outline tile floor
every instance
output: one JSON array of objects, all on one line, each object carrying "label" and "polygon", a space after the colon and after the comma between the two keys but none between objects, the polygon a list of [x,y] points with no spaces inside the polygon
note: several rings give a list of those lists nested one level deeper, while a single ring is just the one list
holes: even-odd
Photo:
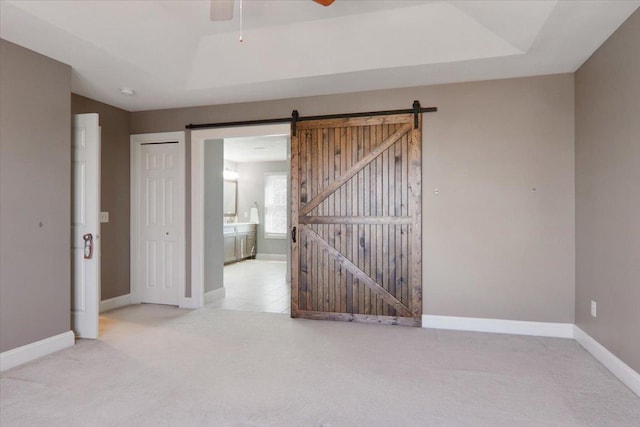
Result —
[{"label": "tile floor", "polygon": [[226,294],[224,298],[207,304],[208,307],[247,311],[279,313],[290,314],[290,288],[286,281],[286,262],[258,260],[246,260],[224,266],[224,285],[226,289]]}]

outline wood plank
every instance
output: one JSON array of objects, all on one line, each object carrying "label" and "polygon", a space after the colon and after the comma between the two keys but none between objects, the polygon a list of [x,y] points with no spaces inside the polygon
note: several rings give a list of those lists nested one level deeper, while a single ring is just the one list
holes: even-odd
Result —
[{"label": "wood plank", "polygon": [[[354,149],[358,149],[353,141],[354,135],[354,129],[350,126],[346,131],[345,147],[344,154],[345,152],[343,173],[352,165],[352,153]],[[357,205],[356,196],[353,195],[353,191],[355,179],[351,179],[346,186],[344,209],[344,216],[351,216],[353,213],[353,207]],[[346,280],[346,307],[345,312],[350,313],[354,313],[354,285],[352,276],[349,272],[345,270]],[[345,238],[346,252],[348,259],[355,260],[354,255],[358,253],[353,251],[353,243],[354,239],[353,230],[354,227],[350,225],[345,225],[346,233]]]},{"label": "wood plank", "polygon": [[395,224],[409,224],[413,221],[412,217],[407,216],[405,217],[383,216],[299,216],[299,223],[304,224],[368,224],[372,225]]},{"label": "wood plank", "polygon": [[[370,174],[368,193],[370,210],[369,215],[373,216],[377,215],[377,202],[378,198],[377,189],[377,184],[379,177],[377,166],[382,153],[368,165]],[[367,225],[370,233],[368,239],[369,245],[369,258],[370,266],[366,273],[379,284],[377,277],[377,253],[376,226]],[[379,134],[380,126],[370,126],[370,142],[369,150],[374,150],[378,144],[380,136]],[[377,295],[370,292],[370,309],[369,314],[383,314],[378,312],[378,300]]]},{"label": "wood plank", "polygon": [[[389,230],[390,226],[386,225],[380,225],[379,228],[381,228],[381,237],[382,253],[381,257],[382,261],[382,268],[381,283],[384,289],[386,289],[389,293],[395,297],[395,294],[391,292],[390,280],[389,259]],[[389,315],[389,306],[384,305],[382,314]]]},{"label": "wood plank", "polygon": [[[324,129],[327,135],[326,146],[326,155],[325,159],[327,168],[325,172],[326,181],[325,186],[333,182],[335,177],[334,173],[335,129]],[[327,289],[326,298],[329,312],[336,312],[336,306],[335,277],[335,263],[328,256],[326,268],[327,274]],[[325,229],[325,241],[335,248],[335,232],[333,223],[321,226]],[[325,215],[335,215],[335,191],[328,196],[324,203],[326,204]]]},{"label": "wood plank", "polygon": [[[297,224],[294,220],[297,216],[300,205],[305,203],[308,199],[307,176],[307,167],[306,132],[300,132],[296,137],[296,141],[291,140],[291,189],[292,211],[291,226],[297,228]],[[297,310],[303,310],[307,309],[306,303],[308,292],[308,271],[306,251],[306,240],[301,232],[297,237],[298,243],[291,243],[292,247],[292,269],[298,270],[298,283],[297,287],[298,293],[297,306]],[[294,166],[294,147],[297,156],[298,168],[298,178],[300,191],[298,196],[294,195],[295,181],[296,179],[293,174]],[[294,263],[293,260],[294,246],[298,246],[298,261]],[[293,270],[292,271],[292,287],[293,285]]]},{"label": "wood plank", "polygon": [[[401,254],[401,236],[399,232],[400,227],[394,225],[389,228],[389,256],[390,292],[399,299],[401,294],[398,290],[397,284],[398,276],[398,261],[397,257]],[[389,202],[393,204],[391,211],[395,216],[400,216],[401,186],[401,167],[397,164],[401,155],[401,143],[395,143],[390,160],[390,177],[392,177],[392,181],[390,184],[391,201]],[[392,311],[390,315],[396,315]]]},{"label": "wood plank", "polygon": [[[314,265],[315,269],[315,273],[314,275],[316,279],[315,309],[319,311],[324,311],[323,290],[323,279],[322,250],[312,242],[315,249],[314,255],[315,259]],[[321,191],[322,187],[322,129],[317,129],[313,150],[317,152],[316,163],[314,166],[314,171],[316,183],[317,194]],[[322,214],[321,207],[319,206],[314,210],[318,214]],[[317,226],[315,229],[318,230]]]},{"label": "wood plank", "polygon": [[[342,172],[342,163],[341,128],[335,128],[333,131],[333,160],[333,175],[334,179],[339,177]],[[344,302],[342,272],[342,266],[333,261],[334,265],[335,287],[335,312],[344,313]],[[345,186],[341,186],[334,194],[334,215],[342,215],[342,193]],[[339,223],[338,225],[332,226],[336,241],[335,248],[344,254],[342,240],[342,227]]]},{"label": "wood plank", "polygon": [[[383,216],[388,215],[385,208],[388,202],[388,175],[388,152],[395,144],[385,151],[377,159],[377,187],[376,191],[377,195],[377,216]],[[388,291],[388,284],[385,279],[388,265],[385,265],[385,257],[388,256],[388,250],[385,250],[384,245],[383,236],[386,229],[384,225],[376,225],[376,252],[377,256],[376,269],[376,280],[384,289]],[[388,315],[388,305],[384,304],[381,298],[377,298],[378,305],[377,309],[377,313],[381,315]],[[388,137],[388,125],[380,125],[379,137],[383,140]]]},{"label": "wood plank", "polygon": [[297,129],[300,130],[330,128],[339,128],[359,126],[370,126],[401,123],[399,124],[411,123],[413,126],[413,114],[399,114],[401,115],[378,116],[355,118],[340,118],[309,121],[301,121],[297,122]]},{"label": "wood plank", "polygon": [[[340,129],[337,128],[333,129],[333,136],[332,169],[333,167],[332,173],[333,179],[339,177],[340,173]],[[334,286],[334,312],[341,312],[340,285],[340,266],[335,263],[335,261],[332,261],[333,268]],[[331,224],[329,225],[330,233],[333,233],[334,241],[334,247],[342,253],[341,248],[341,240],[340,225]],[[338,188],[333,195],[333,215],[340,215],[340,204],[341,200],[340,195],[342,188]]]},{"label": "wood plank", "polygon": [[363,271],[350,261],[344,257],[341,253],[332,247],[316,233],[305,225],[301,225],[308,233],[309,239],[316,245],[321,248],[337,260],[342,266],[348,270],[375,295],[381,296],[384,300],[398,311],[404,315],[412,316],[411,310],[390,294]]},{"label": "wood plank", "polygon": [[387,325],[395,325],[413,327],[420,326],[421,322],[412,317],[384,316],[369,315],[346,313],[330,313],[314,311],[300,311],[297,317],[302,318],[316,320],[325,320],[342,321],[358,323],[380,324]]},{"label": "wood plank", "polygon": [[[403,267],[402,286],[403,297],[402,301],[407,305],[410,305],[409,296],[410,270],[410,262],[409,253],[410,249],[409,242],[409,226],[403,227]],[[409,197],[409,182],[408,178],[409,172],[408,162],[409,164],[408,137],[403,137],[402,142],[402,153],[403,157],[402,168],[402,177],[403,181],[402,186],[403,190],[402,199],[402,215],[409,215],[408,203]]]},{"label": "wood plank", "polygon": [[[318,311],[327,311],[325,307],[324,300],[324,286],[325,281],[324,274],[324,252],[320,246],[316,244],[316,243],[313,239],[309,238],[316,249],[316,254],[315,252],[316,260],[316,267],[317,287],[317,300],[316,302]],[[322,233],[321,224],[315,227],[314,233]]]},{"label": "wood plank", "polygon": [[[321,279],[321,274],[319,258],[319,248],[311,242],[312,250],[313,248],[312,256],[311,275],[313,278],[312,303],[313,310],[322,311],[320,305],[321,297],[320,299],[321,288],[319,284]],[[312,158],[312,166],[311,164],[313,181],[312,187],[314,191],[312,193],[314,197],[319,191],[320,179],[319,154],[321,150],[320,146],[322,129],[315,129],[313,133],[312,132],[313,138],[310,147]]]},{"label": "wood plank", "polygon": [[[309,200],[311,200],[317,195],[320,190],[318,188],[318,181],[317,177],[318,171],[318,157],[317,138],[317,134],[320,130],[316,130],[308,133],[309,137],[308,147],[310,154],[311,159],[310,166],[310,172],[311,176],[310,183],[310,189]],[[304,205],[300,208],[303,209]],[[305,206],[309,205],[307,203]]]},{"label": "wood plank", "polygon": [[[357,189],[358,199],[358,215],[365,215],[365,170],[358,171],[358,185]],[[364,225],[359,225],[358,228],[357,240],[358,248],[358,264],[359,268],[364,268],[365,256],[365,240]],[[360,161],[366,155],[365,148],[365,128],[363,125],[359,130],[357,145],[358,149],[357,150],[356,163]],[[366,288],[358,279],[358,313],[363,314],[365,313],[365,298]]]},{"label": "wood plank", "polygon": [[[310,202],[300,209],[300,215],[306,215],[308,214],[339,187],[377,158],[380,154],[391,146],[405,134],[411,130],[411,124],[406,124],[390,136],[381,144],[373,149],[369,148],[366,155],[341,176],[333,182],[328,185],[323,187],[321,191],[313,196]],[[368,134],[368,128],[365,128],[365,134]],[[366,136],[364,140],[370,140]]]},{"label": "wood plank", "polygon": [[[388,264],[388,283],[388,289],[390,293],[398,298],[396,290],[396,262],[395,258],[396,254],[396,225],[390,225],[387,229],[386,235],[388,252],[387,256]],[[389,149],[388,164],[388,191],[389,195],[388,202],[388,209],[389,215],[398,216],[396,209],[396,194],[398,189],[396,183],[396,170],[395,166],[396,160],[396,153],[399,143],[397,143]],[[391,131],[395,131],[395,124],[389,127]],[[396,315],[394,310],[390,310],[389,315]]]},{"label": "wood plank", "polygon": [[[292,136],[291,141],[291,207],[292,211],[291,223],[292,227],[298,227],[297,223],[300,200],[299,188],[300,184],[299,169],[300,165],[299,158],[299,141],[297,136]],[[300,287],[300,279],[299,275],[300,271],[300,259],[299,244],[291,242],[291,305],[290,309],[291,317],[297,317],[300,305],[300,297],[299,293]]]},{"label": "wood plank", "polygon": [[[321,264],[323,272],[323,279],[321,282],[323,296],[322,301],[323,301],[324,311],[332,311],[330,307],[330,289],[329,258],[327,253],[323,249],[322,253]],[[322,189],[326,188],[329,182],[328,173],[329,175],[329,129],[322,129],[322,153],[321,157],[322,163],[321,187]],[[328,241],[328,227],[319,224],[318,229],[323,237],[323,240]],[[322,204],[321,215],[329,215],[329,206],[328,201],[326,198]]]},{"label": "wood plank", "polygon": [[[310,243],[305,237],[305,244],[307,272],[307,291],[305,309],[313,309],[314,285],[314,281],[315,273],[313,269],[313,249]],[[305,139],[305,145],[304,150],[306,153],[306,167],[307,183],[308,199],[312,198],[313,190],[313,165],[312,150],[314,149],[313,140],[313,133],[308,130],[304,131]]]},{"label": "wood plank", "polygon": [[[339,157],[339,128],[330,129],[331,142],[330,147],[330,183],[339,176]],[[333,312],[340,312],[339,272],[340,267],[336,264],[334,260],[330,260],[330,268],[332,275],[333,298],[332,309]],[[328,224],[329,234],[333,240],[331,243],[333,247],[340,251],[340,241],[341,237],[339,231],[339,227],[334,224]],[[339,215],[340,203],[339,193],[342,188],[338,188],[331,196],[332,205],[329,214],[332,215]],[[336,147],[338,148],[338,152],[336,154]]]},{"label": "wood plank", "polygon": [[309,308],[308,302],[310,297],[309,288],[309,271],[308,262],[309,258],[308,242],[306,235],[302,232],[298,232],[298,237],[300,252],[300,263],[299,296],[299,309],[304,310]]},{"label": "wood plank", "polygon": [[[371,209],[371,185],[372,180],[371,169],[372,169],[371,162],[367,162],[366,166],[363,168],[364,176],[364,186],[361,190],[364,197],[364,215],[369,216],[372,214]],[[371,275],[371,234],[369,225],[364,225],[364,264],[362,269],[366,275]],[[365,158],[370,155],[372,149],[371,142],[373,127],[369,126],[364,128],[364,134],[363,141]],[[363,287],[364,295],[364,314],[371,314],[372,305],[371,304],[371,292],[365,283],[360,282],[366,287]],[[376,158],[371,158],[372,161]]]},{"label": "wood plank", "polygon": [[417,319],[421,319],[422,309],[422,292],[421,279],[422,275],[421,238],[422,205],[421,204],[421,161],[422,157],[421,150],[421,118],[419,129],[412,129],[409,144],[409,208],[414,221],[410,226],[410,238],[411,242],[409,255],[410,259],[411,272],[410,293],[410,306],[413,317]]},{"label": "wood plank", "polygon": [[[345,169],[345,150],[346,128],[341,128],[336,130],[336,157],[338,160],[336,164],[336,176],[340,176]],[[339,303],[337,311],[344,313],[346,312],[346,272],[339,264],[337,267],[338,299]],[[346,187],[344,184],[339,190],[338,194],[339,196],[336,202],[337,209],[336,214],[345,217]],[[342,254],[346,254],[346,245],[345,238],[346,230],[344,225],[340,224],[336,228],[339,238],[339,244],[338,248]]]},{"label": "wood plank", "polygon": [[[341,307],[340,312],[347,313],[347,272],[340,265],[340,287]],[[342,128],[340,131],[340,154],[340,175],[346,170],[347,142],[347,128]],[[340,192],[340,207],[339,216],[346,216],[347,190],[347,185],[344,185]],[[346,238],[347,228],[345,224],[339,225],[339,230],[341,234],[341,244],[340,251],[346,254],[348,245]]]}]

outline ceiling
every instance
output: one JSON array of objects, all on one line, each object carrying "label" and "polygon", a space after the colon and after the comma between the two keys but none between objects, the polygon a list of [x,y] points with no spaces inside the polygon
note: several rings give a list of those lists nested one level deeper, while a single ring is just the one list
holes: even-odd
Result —
[{"label": "ceiling", "polygon": [[251,162],[283,161],[288,159],[288,135],[271,135],[273,136],[249,137],[224,138],[224,159],[233,161],[238,163]]},{"label": "ceiling", "polygon": [[[131,111],[240,102],[433,84],[570,72],[575,71],[640,5],[640,0],[588,1],[429,1],[423,0],[397,1],[337,0],[331,7],[323,7],[309,0],[243,0],[243,44],[238,41],[240,26],[238,0],[233,21],[213,22],[209,21],[209,1],[99,1],[23,1],[1,0],[0,5],[0,37],[73,66],[72,87],[73,92]],[[125,97],[120,92],[121,87],[134,88],[136,96]]]}]

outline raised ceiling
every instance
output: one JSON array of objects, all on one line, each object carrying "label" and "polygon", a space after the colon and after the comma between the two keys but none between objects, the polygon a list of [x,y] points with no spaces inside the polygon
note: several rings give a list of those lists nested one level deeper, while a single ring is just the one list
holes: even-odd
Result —
[{"label": "raised ceiling", "polygon": [[[399,87],[569,72],[575,71],[640,5],[640,0],[590,1],[394,1],[336,0],[332,6],[324,8],[309,0],[290,1],[243,0],[243,43],[238,43],[240,11],[237,6],[232,22],[210,22],[208,1],[18,1],[2,0],[0,4],[0,37],[73,66],[72,90],[76,93],[132,111],[188,106],[229,103]],[[122,86],[136,89],[136,96],[126,98],[118,91]]]},{"label": "raised ceiling", "polygon": [[238,163],[253,162],[280,161],[284,161],[288,159],[288,135],[269,135],[271,136],[224,138],[224,159],[233,161]]}]

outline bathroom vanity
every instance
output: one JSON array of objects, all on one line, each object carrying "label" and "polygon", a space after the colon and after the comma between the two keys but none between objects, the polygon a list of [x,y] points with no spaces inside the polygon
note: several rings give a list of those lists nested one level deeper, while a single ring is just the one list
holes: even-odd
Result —
[{"label": "bathroom vanity", "polygon": [[252,223],[233,223],[224,225],[223,237],[224,241],[224,263],[226,264],[243,260],[249,258],[255,258],[257,251],[257,225]]}]

